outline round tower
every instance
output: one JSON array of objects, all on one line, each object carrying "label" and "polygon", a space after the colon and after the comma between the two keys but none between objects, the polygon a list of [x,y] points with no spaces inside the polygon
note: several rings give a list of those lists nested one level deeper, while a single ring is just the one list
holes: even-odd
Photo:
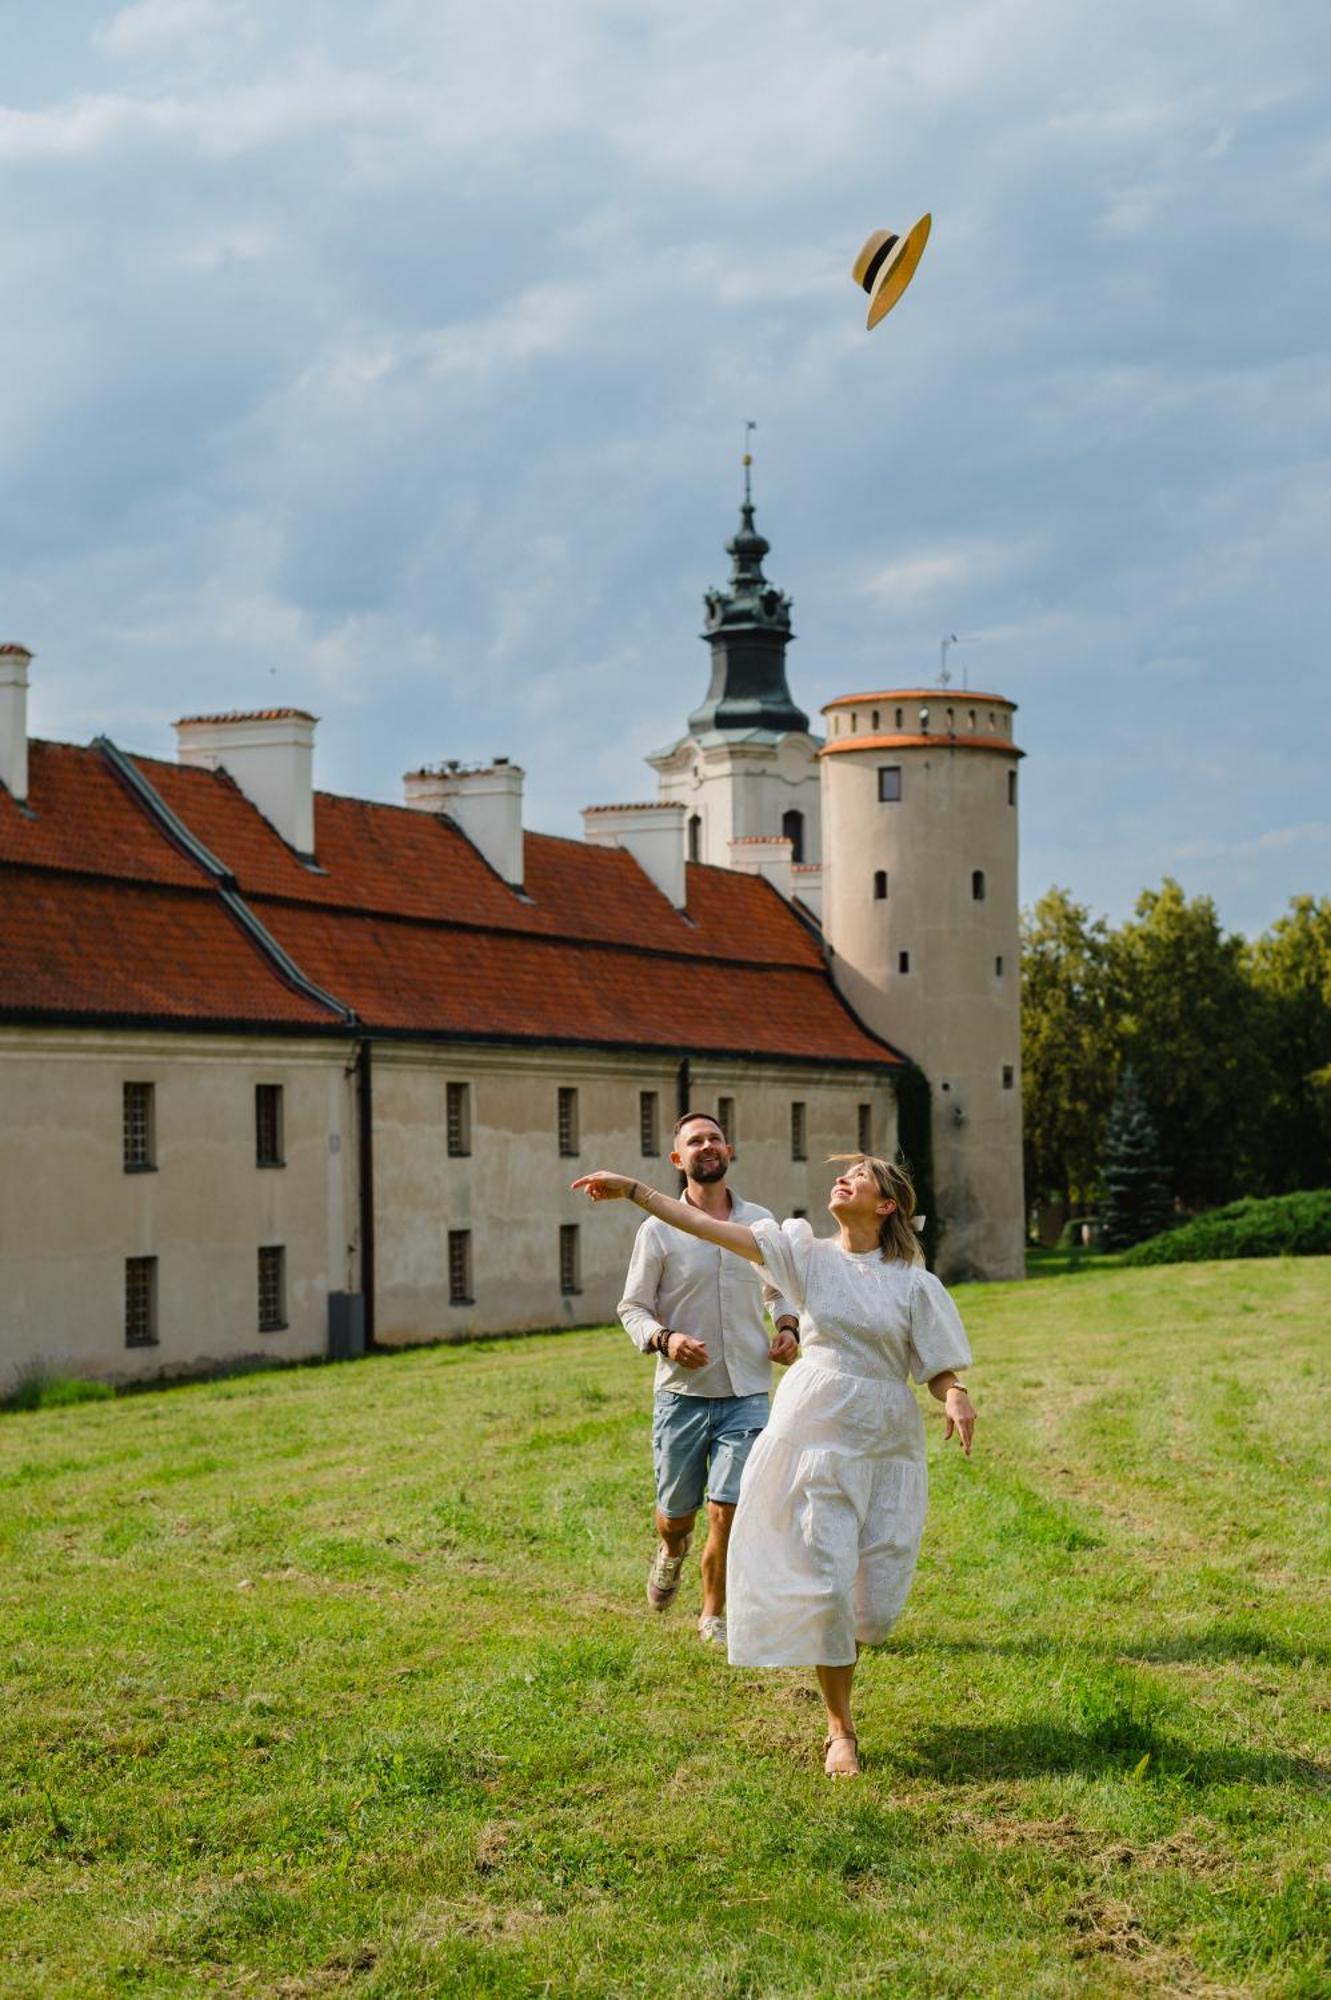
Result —
[{"label": "round tower", "polygon": [[1011,731],[1015,705],[1002,696],[938,687],[844,696],[826,705],[827,739],[820,753],[824,875],[824,929],[836,983],[866,1023],[919,1065],[930,1083],[939,1271],[947,1279],[1020,1277],[1024,1272],[1024,1211],[1021,1140],[1018,855],[1018,750]]}]

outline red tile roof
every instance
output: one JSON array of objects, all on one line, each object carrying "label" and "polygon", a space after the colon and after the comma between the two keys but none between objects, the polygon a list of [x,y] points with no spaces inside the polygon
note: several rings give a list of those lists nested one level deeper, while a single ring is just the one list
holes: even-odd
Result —
[{"label": "red tile roof", "polygon": [[[230,872],[247,907],[305,976],[352,1008],[366,1028],[385,1032],[566,1042],[875,1064],[900,1060],[856,1022],[832,986],[817,937],[762,877],[689,863],[686,913],[674,909],[625,850],[527,833],[524,893],[509,889],[452,823],[428,812],[316,793],[316,869],[301,863],[227,775],[140,758],[133,763],[188,832]],[[97,750],[33,742],[28,814],[0,790],[0,1012],[343,1027],[327,1008],[297,991],[226,907],[213,874],[178,847]]]}]

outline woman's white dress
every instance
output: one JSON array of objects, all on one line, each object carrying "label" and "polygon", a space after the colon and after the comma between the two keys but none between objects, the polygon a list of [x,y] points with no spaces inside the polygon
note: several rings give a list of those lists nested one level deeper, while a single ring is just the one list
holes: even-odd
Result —
[{"label": "woman's white dress", "polygon": [[752,1224],[767,1269],[779,1289],[800,1308],[801,1359],[789,1369],[774,1396],[769,1424],[749,1455],[729,1544],[727,1597],[729,1661],[740,1666],[848,1665],[856,1659],[856,1643],[874,1644],[886,1637],[903,1607],[913,1575],[926,1511],[927,1485],[923,1419],[908,1380],[924,1382],[946,1369],[963,1369],[972,1359],[959,1314],[940,1281],[918,1266],[883,1259],[880,1251],[847,1254],[835,1239],[816,1238],[806,1219]]}]

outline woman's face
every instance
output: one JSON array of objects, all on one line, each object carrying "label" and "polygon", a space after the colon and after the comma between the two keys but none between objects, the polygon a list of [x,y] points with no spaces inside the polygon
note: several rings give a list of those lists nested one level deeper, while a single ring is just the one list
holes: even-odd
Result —
[{"label": "woman's face", "polygon": [[828,1205],[830,1212],[840,1220],[853,1216],[867,1219],[888,1214],[895,1209],[897,1203],[882,1195],[872,1170],[867,1162],[861,1161],[848,1166],[834,1183]]}]

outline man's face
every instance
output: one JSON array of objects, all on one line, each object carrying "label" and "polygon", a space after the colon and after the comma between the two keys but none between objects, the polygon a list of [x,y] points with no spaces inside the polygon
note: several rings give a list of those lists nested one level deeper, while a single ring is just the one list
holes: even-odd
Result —
[{"label": "man's face", "polygon": [[719,1126],[711,1118],[700,1117],[691,1120],[679,1131],[675,1143],[676,1149],[671,1156],[673,1164],[691,1180],[699,1184],[715,1183],[725,1178],[732,1155]]}]

